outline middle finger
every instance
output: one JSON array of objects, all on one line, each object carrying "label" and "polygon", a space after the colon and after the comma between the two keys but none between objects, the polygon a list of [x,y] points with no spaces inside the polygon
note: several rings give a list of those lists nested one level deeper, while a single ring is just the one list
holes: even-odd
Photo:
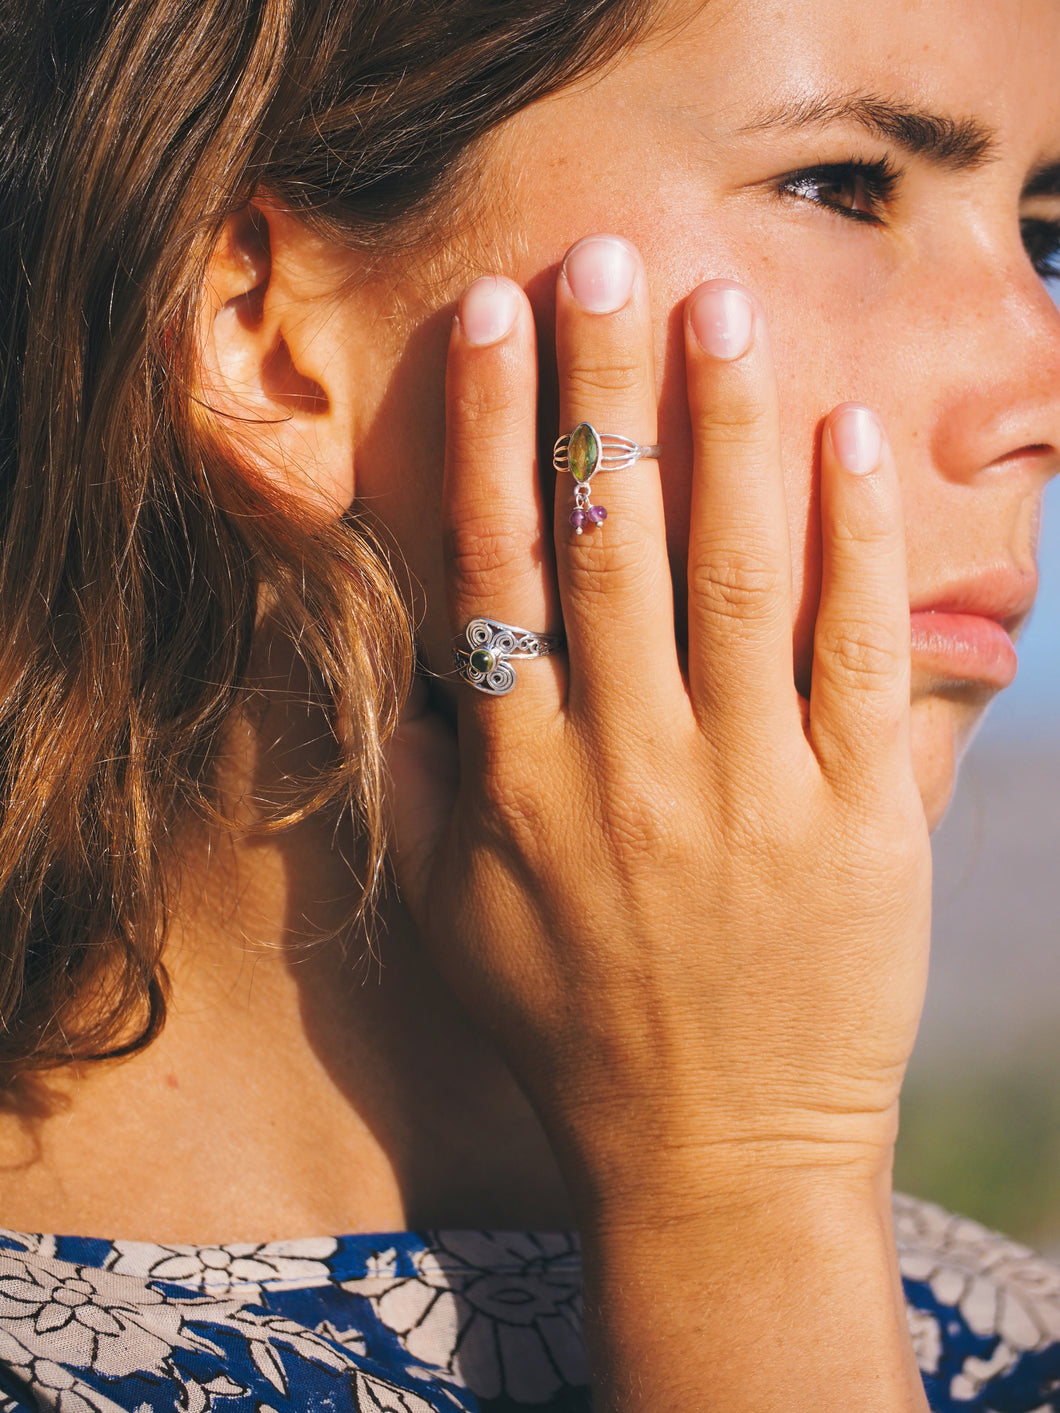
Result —
[{"label": "middle finger", "polygon": [[[595,715],[625,699],[643,703],[673,690],[681,681],[674,635],[672,584],[666,552],[663,507],[657,460],[647,457],[622,470],[599,470],[587,485],[593,507],[606,507],[607,520],[580,533],[571,522],[576,484],[572,474],[560,473],[556,485],[557,564],[571,669],[570,700],[575,712],[582,704]],[[615,236],[591,236],[577,243],[567,255],[557,287],[557,354],[559,371],[561,431],[566,435],[585,422],[602,435],[626,437],[641,446],[653,446],[658,436],[651,321],[646,275],[640,257],[629,243]]]}]

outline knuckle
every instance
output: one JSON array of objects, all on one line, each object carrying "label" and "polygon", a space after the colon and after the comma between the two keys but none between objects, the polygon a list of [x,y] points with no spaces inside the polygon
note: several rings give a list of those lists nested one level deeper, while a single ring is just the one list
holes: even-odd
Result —
[{"label": "knuckle", "polygon": [[846,556],[863,565],[865,551],[900,553],[902,549],[902,537],[900,529],[892,523],[883,522],[867,514],[856,516],[837,517],[831,526],[832,553]]},{"label": "knuckle", "polygon": [[696,437],[701,444],[709,447],[713,445],[723,446],[730,452],[734,447],[763,452],[772,448],[769,428],[763,409],[759,404],[750,402],[730,402],[710,409],[709,415],[705,414],[696,419]]},{"label": "knuckle", "polygon": [[902,668],[908,652],[908,643],[885,623],[868,620],[848,619],[842,622],[818,624],[814,648],[833,674],[853,682],[878,682],[891,678]]},{"label": "knuckle", "polygon": [[525,534],[503,525],[485,514],[447,527],[445,535],[445,550],[446,562],[452,575],[473,595],[494,590],[498,582],[505,582],[522,572],[526,561],[527,545]]},{"label": "knuckle", "polygon": [[689,593],[699,607],[726,619],[733,618],[745,619],[771,615],[783,589],[781,574],[776,567],[761,557],[743,551],[733,552],[715,550],[701,553],[689,564]]},{"label": "knuckle", "polygon": [[930,885],[931,865],[930,844],[922,813],[919,824],[901,812],[894,812],[893,824],[889,812],[882,811],[879,799],[869,795],[854,801],[836,824],[831,857],[843,861],[844,871],[877,881],[888,878],[902,884],[900,891],[904,894]]},{"label": "knuckle", "polygon": [[491,772],[483,786],[485,817],[491,821],[494,831],[510,845],[517,845],[517,852],[524,853],[524,847],[539,835],[540,816],[542,812],[540,798],[528,788],[521,777],[503,769]]},{"label": "knuckle", "polygon": [[484,748],[476,791],[478,802],[477,814],[479,826],[487,830],[506,851],[528,858],[533,856],[536,844],[549,836],[551,828],[546,801],[539,776],[525,767],[523,753],[512,749],[510,743],[497,741]]},{"label": "knuckle", "polygon": [[607,851],[617,872],[630,886],[654,878],[659,870],[667,870],[681,850],[682,843],[674,809],[668,809],[663,801],[643,788],[643,782],[628,782],[625,789],[610,792],[606,813]]},{"label": "knuckle", "polygon": [[502,428],[510,422],[512,406],[511,388],[486,381],[471,384],[449,394],[448,415],[451,426],[461,430],[464,435],[476,437],[488,433],[494,428]]},{"label": "knuckle", "polygon": [[563,374],[566,393],[576,405],[590,404],[593,396],[602,393],[610,395],[623,395],[635,400],[648,399],[651,395],[650,377],[643,363],[631,361],[614,360],[596,365],[576,364],[568,367]]},{"label": "knuckle", "polygon": [[643,540],[625,539],[620,541],[617,536],[608,541],[596,537],[574,547],[568,563],[568,579],[572,590],[582,600],[607,602],[620,587],[623,598],[637,602],[648,597],[655,588],[655,576],[645,552]]},{"label": "knuckle", "polygon": [[513,451],[513,426],[511,419],[506,422],[498,420],[493,422],[485,422],[473,427],[465,425],[454,428],[450,433],[448,449],[450,468],[476,466],[510,464],[521,452],[517,440]]}]

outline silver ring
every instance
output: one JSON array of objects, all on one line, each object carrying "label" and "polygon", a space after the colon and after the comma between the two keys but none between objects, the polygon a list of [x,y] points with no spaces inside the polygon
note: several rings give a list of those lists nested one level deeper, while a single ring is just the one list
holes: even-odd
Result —
[{"label": "silver ring", "polygon": [[504,695],[511,691],[518,681],[508,659],[531,659],[554,653],[564,645],[564,635],[538,633],[487,618],[476,618],[469,622],[454,643],[454,663],[458,673],[464,681],[478,690],[493,695]]},{"label": "silver ring", "polygon": [[643,459],[657,459],[663,453],[659,445],[642,445],[628,438],[611,434],[600,434],[590,423],[581,423],[569,434],[559,437],[554,445],[553,464],[557,472],[570,472],[581,485],[587,484],[598,471],[614,471],[626,469]]},{"label": "silver ring", "polygon": [[574,505],[568,520],[577,536],[602,524],[609,514],[605,506],[591,504],[590,481],[600,471],[614,471],[626,469],[642,459],[658,459],[662,449],[656,445],[642,445],[628,438],[611,434],[601,434],[588,422],[577,424],[570,434],[559,437],[553,447],[553,466],[557,472],[569,472],[575,479]]}]

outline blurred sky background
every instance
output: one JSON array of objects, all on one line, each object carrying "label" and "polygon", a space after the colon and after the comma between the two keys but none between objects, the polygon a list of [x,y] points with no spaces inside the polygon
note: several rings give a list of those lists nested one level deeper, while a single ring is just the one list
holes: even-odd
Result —
[{"label": "blurred sky background", "polygon": [[924,1020],[904,1092],[896,1171],[897,1185],[1002,1229],[1060,1258],[1060,483],[1057,479],[1046,492],[1039,556],[1041,580],[1038,602],[1019,645],[1020,669],[1015,683],[995,701],[963,765],[953,804],[934,841],[935,883],[932,969]]},{"label": "blurred sky background", "polygon": [[[984,727],[984,741],[1019,741],[1028,737],[1045,737],[1060,742],[1060,483],[1053,481],[1046,494],[1039,557],[1041,576],[1039,595],[1031,621],[1024,633],[1019,650],[1020,668],[1016,683],[995,702]],[[1060,278],[1049,285],[1055,303],[1060,307]],[[1060,834],[1055,842],[1060,846]]]}]

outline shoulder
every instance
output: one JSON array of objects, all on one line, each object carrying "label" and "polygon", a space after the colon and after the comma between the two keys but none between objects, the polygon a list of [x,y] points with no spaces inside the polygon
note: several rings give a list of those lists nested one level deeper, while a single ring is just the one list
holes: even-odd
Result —
[{"label": "shoulder", "polygon": [[898,1195],[894,1202],[895,1234],[914,1344],[933,1408],[940,1410],[1004,1410],[1008,1413],[1049,1413],[1060,1408],[1060,1265],[967,1218],[956,1216],[933,1204]]}]

